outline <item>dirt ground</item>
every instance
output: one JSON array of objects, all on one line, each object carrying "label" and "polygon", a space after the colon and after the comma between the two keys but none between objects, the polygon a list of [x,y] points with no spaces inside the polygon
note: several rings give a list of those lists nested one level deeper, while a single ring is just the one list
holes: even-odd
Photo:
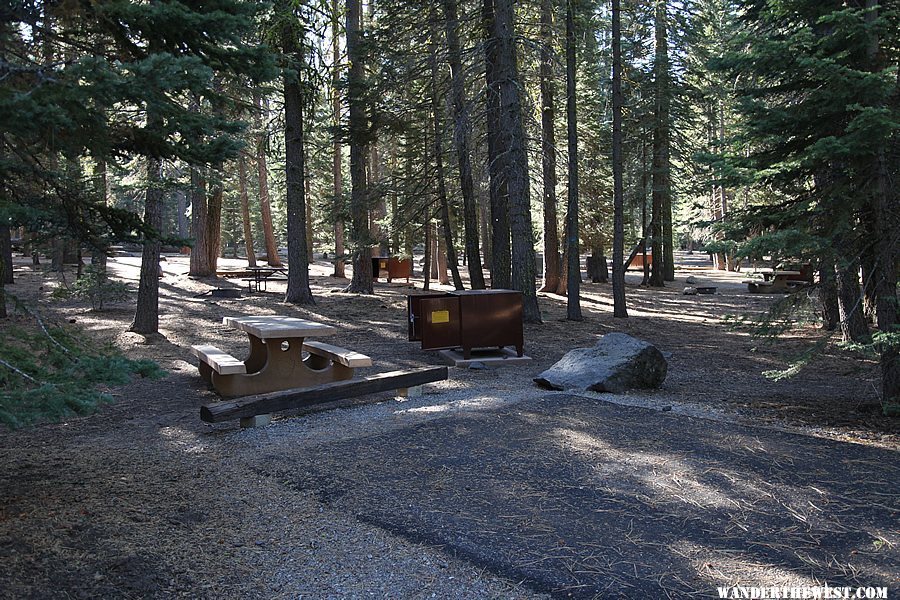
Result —
[{"label": "dirt ground", "polygon": [[[248,314],[301,316],[336,326],[341,333],[329,342],[370,355],[375,363],[368,373],[441,362],[406,339],[406,295],[422,289],[422,281],[378,283],[374,297],[342,293],[347,282],[329,277],[329,263],[319,260],[311,270],[316,306],[300,307],[283,303],[284,284],[273,283],[266,293],[246,293],[233,300],[202,295],[215,287],[243,288],[240,279],[195,280],[188,277],[186,257],[167,256],[160,282],[160,336],[146,337],[126,332],[133,315],[133,301],[96,313],[81,303],[50,300],[57,278],[16,257],[16,282],[8,291],[52,322],[73,323],[97,339],[111,343],[131,358],[153,358],[170,374],[162,380],[140,380],[113,391],[117,401],[93,415],[15,432],[0,432],[0,558],[8,568],[0,576],[0,597],[370,597],[529,597],[559,590],[516,581],[507,571],[443,550],[432,535],[405,535],[364,518],[364,510],[329,501],[315,485],[299,485],[282,463],[269,471],[258,462],[262,453],[295,457],[325,444],[408,431],[404,428],[449,414],[542,399],[531,379],[571,348],[590,345],[603,333],[622,331],[655,344],[669,359],[669,373],[662,390],[601,397],[604,401],[671,412],[673,417],[779,429],[779,435],[813,436],[870,447],[895,458],[900,446],[900,419],[880,416],[877,364],[846,356],[832,345],[795,377],[775,383],[761,372],[784,367],[821,333],[813,328],[797,331],[769,345],[729,326],[728,317],[765,312],[775,297],[749,294],[740,282],[746,275],[710,270],[704,256],[681,255],[677,281],[660,290],[641,287],[639,274],[628,275],[629,319],[613,319],[610,285],[585,283],[582,289],[584,321],[565,321],[565,298],[541,294],[542,324],[525,326],[526,352],[533,362],[484,371],[451,369],[450,380],[433,385],[422,399],[400,402],[387,393],[376,398],[381,404],[347,402],[341,409],[277,418],[270,428],[241,431],[234,422],[210,426],[199,421],[199,406],[217,399],[200,381],[189,346],[209,342],[239,357],[246,351],[246,336],[221,325],[222,317]],[[118,256],[109,263],[113,275],[136,282],[139,256]],[[682,296],[687,276],[717,287],[716,295]],[[244,263],[225,260],[219,267],[238,269]],[[310,476],[319,481],[325,476],[312,468]],[[739,572],[728,581],[747,581]]]}]

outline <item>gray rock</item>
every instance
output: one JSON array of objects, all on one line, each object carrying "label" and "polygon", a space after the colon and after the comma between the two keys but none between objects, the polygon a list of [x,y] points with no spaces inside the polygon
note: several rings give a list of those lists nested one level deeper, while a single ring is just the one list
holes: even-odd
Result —
[{"label": "gray rock", "polygon": [[533,380],[541,386],[557,390],[583,390],[618,393],[634,388],[660,388],[667,374],[667,361],[655,346],[622,333],[611,333],[602,337],[595,346],[588,348],[578,348],[569,352],[559,361]]},{"label": "gray rock", "polygon": [[483,363],[479,361],[476,361],[469,363],[467,368],[470,370],[488,370],[488,367]]},{"label": "gray rock", "polygon": [[696,287],[687,286],[689,287],[685,287],[683,291],[683,295],[697,295],[698,291]]},{"label": "gray rock", "polygon": [[690,285],[696,284],[698,282],[695,276],[689,276],[685,279],[685,283],[689,284]]}]

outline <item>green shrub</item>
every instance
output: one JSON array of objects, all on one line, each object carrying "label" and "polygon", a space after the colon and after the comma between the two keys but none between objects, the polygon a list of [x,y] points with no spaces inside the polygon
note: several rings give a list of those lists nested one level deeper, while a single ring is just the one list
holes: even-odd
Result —
[{"label": "green shrub", "polygon": [[0,338],[0,421],[13,429],[44,421],[56,421],[74,415],[91,414],[102,404],[113,401],[108,388],[129,383],[134,376],[157,378],[165,374],[155,362],[147,360],[130,360],[107,349],[97,349],[76,330],[49,327],[46,334],[36,328],[31,329],[9,326]]},{"label": "green shrub", "polygon": [[101,269],[91,265],[86,268],[84,273],[70,286],[62,286],[53,291],[53,297],[61,299],[75,298],[81,300],[87,300],[92,304],[92,309],[102,311],[105,303],[126,301],[132,291],[127,283],[110,279],[105,269]]}]

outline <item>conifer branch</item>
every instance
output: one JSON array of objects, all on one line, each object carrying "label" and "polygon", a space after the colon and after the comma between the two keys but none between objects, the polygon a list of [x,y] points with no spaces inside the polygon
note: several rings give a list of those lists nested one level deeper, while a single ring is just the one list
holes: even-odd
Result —
[{"label": "conifer branch", "polygon": [[6,367],[23,378],[39,386],[46,385],[11,364],[4,360],[0,358],[0,364]]}]

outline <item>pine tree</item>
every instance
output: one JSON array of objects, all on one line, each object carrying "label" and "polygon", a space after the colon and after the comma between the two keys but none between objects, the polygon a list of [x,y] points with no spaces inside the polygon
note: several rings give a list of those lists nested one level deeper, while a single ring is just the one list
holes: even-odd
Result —
[{"label": "pine tree", "polygon": [[566,72],[568,167],[568,196],[566,222],[567,290],[567,319],[575,321],[583,320],[580,301],[581,269],[579,234],[579,182],[576,77],[576,50],[575,13],[574,0],[566,0]]},{"label": "pine tree", "polygon": [[353,276],[347,291],[355,293],[372,294],[374,290],[370,248],[370,238],[368,224],[368,212],[369,208],[366,172],[366,154],[365,149],[368,139],[368,125],[366,113],[365,74],[365,58],[362,43],[361,5],[360,0],[346,0],[346,30],[349,67],[348,73],[347,99],[349,110],[350,174],[351,178],[351,216],[353,239]]},{"label": "pine tree", "polygon": [[624,232],[624,216],[622,138],[622,114],[623,106],[622,91],[621,10],[619,0],[612,0],[612,46],[613,52],[612,69],[612,106],[613,114],[612,155],[614,186],[614,222],[612,283],[613,287],[614,317],[624,318],[628,316],[625,297]]},{"label": "pine tree", "polygon": [[[753,144],[749,157],[732,157],[732,164],[786,194],[780,205],[761,207],[748,213],[751,222],[763,223],[772,234],[760,237],[759,245],[792,236],[807,240],[815,255],[795,258],[821,258],[824,265],[833,265],[844,339],[868,341],[858,274],[860,264],[881,265],[865,285],[876,285],[877,306],[896,306],[898,220],[896,191],[884,185],[888,174],[897,172],[897,133],[900,123],[897,106],[898,14],[894,11],[881,11],[878,2],[857,0],[853,2],[793,0],[776,4],[748,0],[742,4],[748,19],[746,32],[739,40],[742,52],[731,54],[722,65],[742,77],[739,106],[744,116],[743,133]],[[889,309],[877,318],[881,337],[877,345],[882,357],[882,396],[886,406],[896,404],[900,398],[900,365],[896,359],[897,314]],[[872,206],[877,207],[874,227],[869,224]]]}]

